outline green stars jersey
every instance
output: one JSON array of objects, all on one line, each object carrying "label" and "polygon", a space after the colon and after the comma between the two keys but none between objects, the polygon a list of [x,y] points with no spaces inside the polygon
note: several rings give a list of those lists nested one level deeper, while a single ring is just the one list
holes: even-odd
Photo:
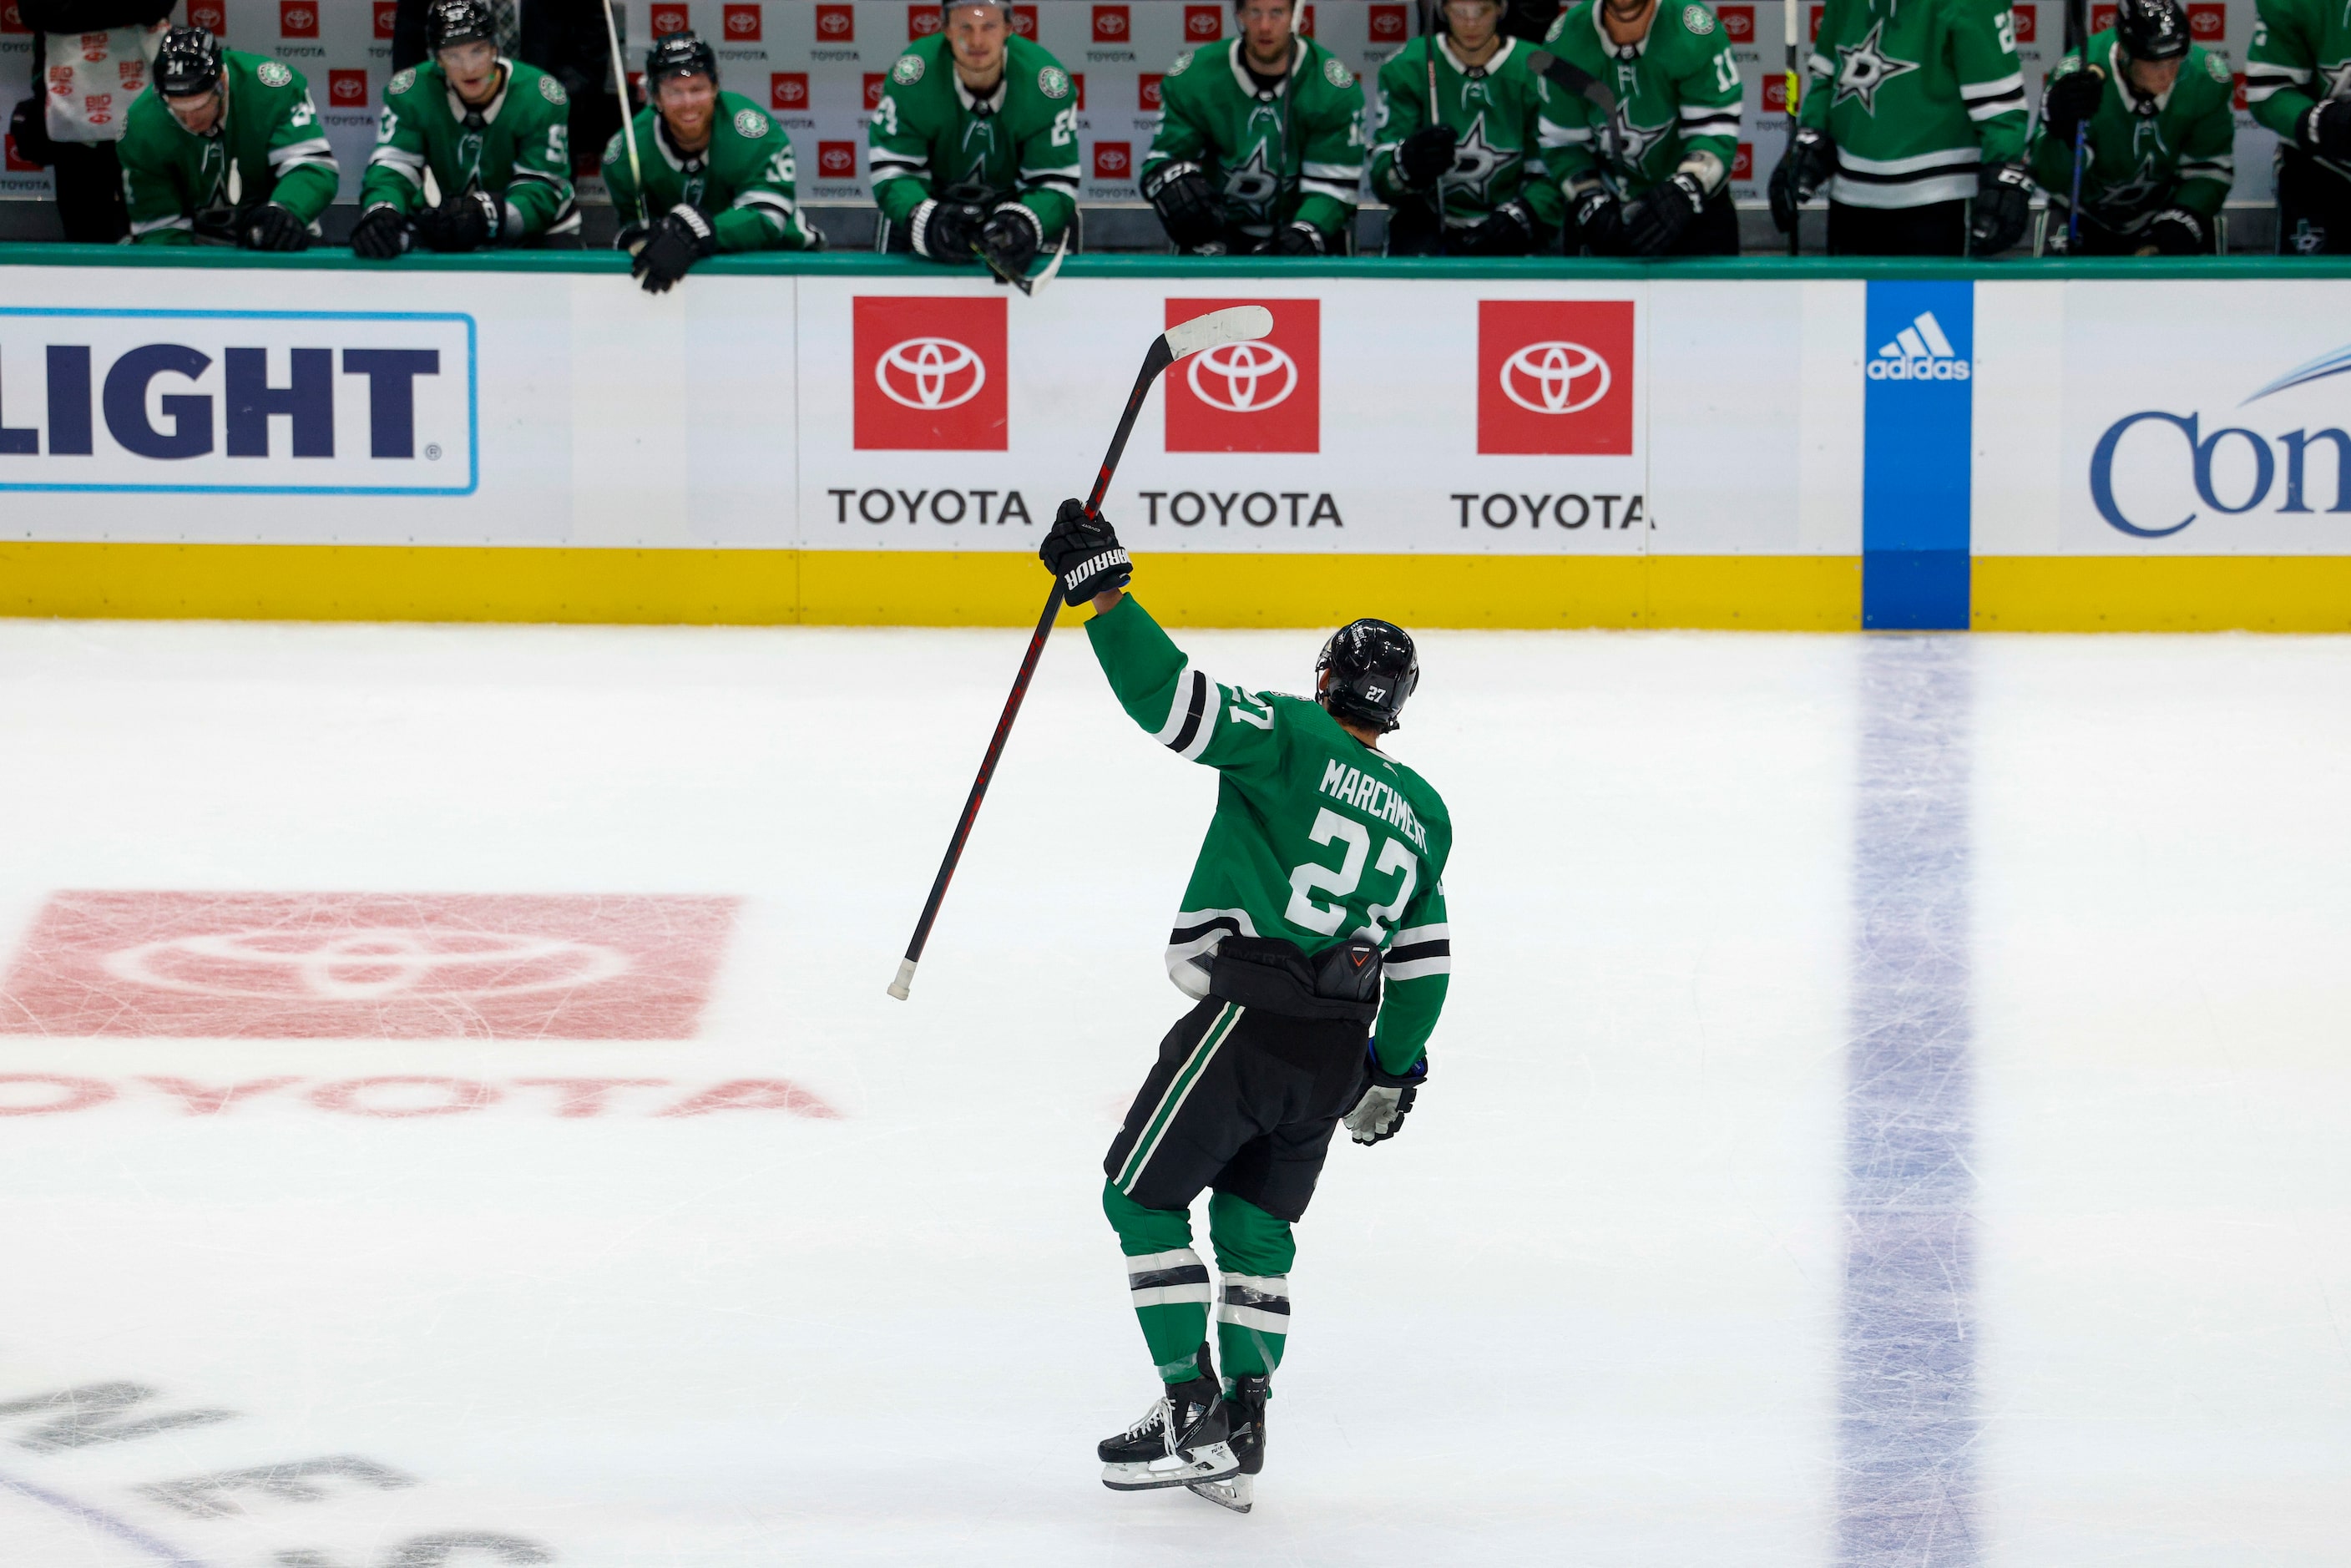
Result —
[{"label": "green stars jersey", "polygon": [[2331,0],[2257,0],[2257,21],[2249,47],[2245,70],[2247,103],[2257,123],[2293,141],[2301,119],[2320,100],[2351,96],[2351,12]]},{"label": "green stars jersey", "polygon": [[1636,197],[1656,184],[1686,171],[1710,194],[1727,181],[1736,154],[1742,87],[1727,30],[1707,5],[1660,0],[1646,37],[1632,46],[1617,46],[1603,30],[1598,0],[1583,0],[1559,16],[1547,34],[1546,48],[1610,86],[1619,102],[1613,117],[1582,98],[1553,90],[1544,99],[1542,146],[1551,172],[1569,192],[1603,179],[1622,197]]},{"label": "green stars jersey", "polygon": [[142,92],[131,103],[119,148],[133,243],[193,245],[200,238],[229,244],[236,214],[272,201],[307,225],[314,222],[337,193],[339,172],[301,73],[272,58],[232,49],[223,51],[224,112],[212,135],[197,136],[182,128],[158,92]]},{"label": "green stars jersey", "polygon": [[987,206],[1015,199],[1037,215],[1048,247],[1054,243],[1074,211],[1080,169],[1074,89],[1069,75],[1047,50],[1018,36],[1008,38],[1005,74],[987,97],[977,96],[962,84],[943,33],[911,43],[890,70],[869,129],[869,161],[875,201],[889,223],[906,224],[922,202],[935,197]]},{"label": "green stars jersey", "polygon": [[[2089,123],[2089,156],[2083,172],[2083,210],[2110,228],[2130,234],[2159,209],[2175,204],[2209,218],[2219,212],[2234,177],[2232,83],[2228,65],[2199,46],[2191,46],[2176,83],[2165,96],[2150,102],[2130,89],[2113,30],[2093,36],[2087,57],[2105,65],[2106,84],[2099,108]],[[2030,149],[2031,170],[2035,180],[2061,204],[2071,198],[2073,147],[2036,126]],[[2081,68],[2077,57],[2068,54],[2050,78]]]},{"label": "green stars jersey", "polygon": [[1835,147],[1838,165],[1828,193],[1834,201],[1858,207],[1903,208],[1974,198],[1980,164],[2010,162],[2022,156],[2029,129],[2012,16],[2006,0],[1828,0],[1809,61],[1810,76],[1801,108],[1802,123],[1826,131]]},{"label": "green stars jersey", "polygon": [[[797,207],[795,159],[789,135],[774,119],[743,95],[721,90],[708,146],[691,155],[677,150],[661,116],[650,107],[634,119],[633,132],[646,187],[643,213],[655,219],[679,203],[690,203],[711,215],[717,250],[726,253],[774,249],[820,249],[820,240]],[[616,131],[603,151],[602,174],[622,222],[636,222],[642,214],[622,133]]]},{"label": "green stars jersey", "polygon": [[486,107],[472,110],[458,98],[439,65],[433,61],[394,74],[386,86],[377,140],[360,189],[361,210],[388,205],[407,215],[425,207],[424,175],[429,169],[443,202],[475,188],[502,199],[508,213],[503,237],[509,242],[550,232],[576,232],[580,223],[573,197],[568,133],[569,99],[559,82],[537,68],[501,58],[502,86]]},{"label": "green stars jersey", "polygon": [[1399,143],[1428,123],[1428,57],[1433,41],[1437,55],[1437,101],[1439,121],[1458,132],[1457,166],[1439,180],[1446,220],[1456,226],[1476,224],[1512,199],[1523,197],[1542,228],[1556,231],[1564,214],[1557,183],[1547,168],[1541,143],[1548,85],[1525,65],[1530,45],[1508,37],[1482,67],[1464,67],[1447,38],[1424,36],[1410,42],[1379,69],[1380,109],[1371,157],[1372,188],[1391,204],[1424,199],[1405,188],[1395,162]]},{"label": "green stars jersey", "polygon": [[1228,935],[1286,938],[1311,955],[1359,936],[1378,944],[1384,955],[1385,995],[1376,1030],[1382,1065],[1400,1073],[1419,1059],[1443,1007],[1451,967],[1442,879],[1452,841],[1449,816],[1437,793],[1412,769],[1360,743],[1313,701],[1217,684],[1190,663],[1133,596],[1086,624],[1090,642],[1120,704],[1135,722],[1170,749],[1221,773],[1217,804],[1186,892],[1165,957],[1171,979],[1195,1000],[1208,996],[1207,959]]},{"label": "green stars jersey", "polygon": [[1195,164],[1222,203],[1229,227],[1260,239],[1296,220],[1332,236],[1351,228],[1364,167],[1363,93],[1351,69],[1312,39],[1294,37],[1290,67],[1277,90],[1261,90],[1244,67],[1243,41],[1236,37],[1178,55],[1161,81],[1163,118],[1138,175],[1146,189],[1164,167],[1179,162]]}]

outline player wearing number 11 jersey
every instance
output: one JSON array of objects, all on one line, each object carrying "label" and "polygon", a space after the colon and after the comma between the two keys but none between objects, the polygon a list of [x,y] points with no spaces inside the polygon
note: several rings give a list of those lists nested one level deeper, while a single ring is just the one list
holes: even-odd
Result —
[{"label": "player wearing number 11 jersey", "polygon": [[[1378,747],[1418,680],[1410,638],[1386,622],[1357,621],[1332,635],[1321,656],[1313,700],[1221,685],[1190,662],[1124,588],[1131,570],[1109,524],[1066,501],[1041,551],[1072,604],[1092,601],[1088,637],[1122,707],[1163,746],[1221,774],[1218,800],[1166,949],[1170,978],[1198,1004],[1170,1030],[1105,1159],[1104,1210],[1121,1239],[1134,1310],[1166,1393],[1130,1428],[1099,1445],[1105,1485],[1121,1491],[1182,1485],[1244,1511],[1264,1456],[1266,1400],[1289,1331],[1292,1226],[1307,1207],[1338,1123],[1366,1145],[1394,1136],[1427,1072],[1425,1049],[1446,997],[1450,964],[1442,880],[1452,841],[1449,815],[1435,789]],[[1205,1187],[1220,1291],[1192,1246],[1189,1205]],[[1217,1354],[1205,1343],[1211,1302],[1217,1306]]]}]

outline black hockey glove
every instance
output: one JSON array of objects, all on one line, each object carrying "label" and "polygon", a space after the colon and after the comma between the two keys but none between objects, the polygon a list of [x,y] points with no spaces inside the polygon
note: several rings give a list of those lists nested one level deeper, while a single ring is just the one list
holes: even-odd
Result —
[{"label": "black hockey glove", "polygon": [[397,209],[387,204],[368,209],[353,227],[350,238],[350,248],[357,257],[371,260],[388,260],[396,258],[407,251],[412,242],[407,220]]},{"label": "black hockey glove", "polygon": [[1970,255],[1978,257],[1994,256],[2014,246],[2022,237],[2029,222],[2030,179],[2023,163],[2004,163],[1982,169],[1979,174],[1979,188],[1970,231]]},{"label": "black hockey glove", "polygon": [[932,200],[926,200],[915,209],[911,225],[912,246],[915,253],[932,260],[948,263],[963,263],[972,259],[987,214],[976,204]]},{"label": "black hockey glove", "polygon": [[1040,549],[1040,558],[1062,583],[1064,604],[1077,607],[1101,593],[1124,589],[1132,579],[1132,564],[1106,517],[1087,517],[1083,503],[1072,497],[1061,503],[1054,522]]},{"label": "black hockey glove", "polygon": [[2094,117],[2103,99],[2105,83],[2103,71],[2094,66],[2067,72],[2052,79],[2043,96],[2042,110],[2044,131],[2070,152],[2078,126]]},{"label": "black hockey glove", "polygon": [[1206,179],[1196,164],[1180,161],[1161,166],[1143,183],[1143,196],[1153,204],[1170,240],[1178,250],[1189,250],[1216,241],[1223,235],[1223,214]]},{"label": "black hockey glove", "polygon": [[1582,248],[1593,256],[1619,256],[1627,253],[1627,242],[1624,228],[1622,205],[1617,197],[1596,184],[1578,198],[1573,210],[1573,233]]},{"label": "black hockey glove", "polygon": [[1811,200],[1834,174],[1836,164],[1834,145],[1822,131],[1805,126],[1798,129],[1792,143],[1773,171],[1767,191],[1774,225],[1782,235],[1794,231],[1801,207]]},{"label": "black hockey glove", "polygon": [[236,235],[239,248],[262,252],[298,252],[308,249],[311,240],[306,225],[287,209],[273,203],[266,203],[244,214],[239,224]]},{"label": "black hockey glove", "polygon": [[715,231],[710,217],[690,203],[680,203],[654,221],[643,246],[636,251],[631,270],[648,294],[665,293],[698,260],[716,253]]},{"label": "black hockey glove", "polygon": [[1708,196],[1698,180],[1689,173],[1678,173],[1656,184],[1625,207],[1623,216],[1625,242],[1633,255],[1646,256],[1662,256],[1671,251],[1700,214]]},{"label": "black hockey glove", "polygon": [[1269,247],[1273,255],[1288,257],[1315,257],[1329,254],[1322,231],[1303,221],[1294,220],[1275,231]]},{"label": "black hockey glove", "polygon": [[2333,162],[2351,163],[2351,99],[2330,99],[2316,104],[2296,122],[2294,140],[2306,152]]},{"label": "black hockey glove", "polygon": [[1426,1082],[1429,1066],[1425,1054],[1405,1074],[1389,1074],[1380,1066],[1374,1040],[1367,1047],[1368,1086],[1355,1106],[1346,1115],[1343,1122],[1355,1143],[1369,1146],[1395,1136],[1415,1103],[1417,1088]]},{"label": "black hockey glove", "polygon": [[976,246],[987,267],[1001,279],[1023,277],[1043,246],[1041,222],[1030,208],[1015,201],[998,204],[980,230]]},{"label": "black hockey glove", "polygon": [[1457,132],[1447,125],[1426,126],[1406,137],[1397,149],[1395,165],[1405,189],[1425,193],[1434,187],[1443,175],[1451,171],[1457,162],[1458,140]]},{"label": "black hockey glove", "polygon": [[2141,255],[2188,256],[2210,254],[2212,250],[2211,231],[2206,219],[2189,210],[2175,206],[2160,210],[2152,216],[2140,231]]},{"label": "black hockey glove", "polygon": [[431,249],[444,253],[468,253],[498,241],[504,226],[504,204],[486,191],[476,189],[464,192],[436,206],[421,211],[413,221],[416,238]]},{"label": "black hockey glove", "polygon": [[1531,254],[1533,249],[1535,227],[1531,210],[1523,201],[1514,200],[1500,206],[1479,223],[1458,234],[1452,244],[1459,254],[1470,256],[1514,256]]}]

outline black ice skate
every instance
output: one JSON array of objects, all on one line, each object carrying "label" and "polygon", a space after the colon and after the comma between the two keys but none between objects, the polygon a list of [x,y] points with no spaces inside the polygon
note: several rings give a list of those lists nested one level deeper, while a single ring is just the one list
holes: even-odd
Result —
[{"label": "black ice skate", "polygon": [[1201,1375],[1183,1384],[1167,1385],[1165,1396],[1123,1433],[1097,1445],[1104,1486],[1115,1490],[1141,1490],[1226,1480],[1239,1473],[1240,1465],[1228,1443],[1227,1414],[1219,1385],[1206,1365],[1204,1353]]},{"label": "black ice skate", "polygon": [[1224,1402],[1228,1433],[1228,1442],[1239,1467],[1238,1474],[1223,1480],[1201,1480],[1189,1483],[1191,1491],[1236,1512],[1248,1513],[1253,1505],[1253,1478],[1262,1471],[1265,1449],[1267,1402],[1270,1396],[1270,1376],[1237,1377],[1233,1391]]}]

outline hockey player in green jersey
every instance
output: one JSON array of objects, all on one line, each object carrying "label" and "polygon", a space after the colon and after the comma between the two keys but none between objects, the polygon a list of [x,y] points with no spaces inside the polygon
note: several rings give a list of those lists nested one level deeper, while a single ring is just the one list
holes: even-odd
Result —
[{"label": "hockey player in green jersey", "polygon": [[1991,256],[2010,248],[2022,236],[2029,216],[2029,176],[2023,161],[2029,124],[2009,0],[1827,0],[1811,55],[1797,136],[1771,174],[1770,193],[1774,221],[1783,234],[1792,230],[1799,208],[1824,185],[1829,189],[1829,249],[1843,255]]},{"label": "hockey player in green jersey", "polygon": [[297,251],[308,247],[317,220],[337,192],[339,172],[302,75],[273,58],[223,48],[214,36],[201,28],[175,27],[160,45],[152,73],[152,90],[132,100],[119,149],[133,244],[231,244],[252,250]]},{"label": "hockey player in green jersey", "polygon": [[[1367,1145],[1395,1135],[1427,1074],[1426,1046],[1445,1001],[1450,965],[1443,879],[1452,841],[1448,813],[1434,789],[1380,748],[1419,679],[1411,639],[1387,622],[1354,621],[1324,643],[1312,700],[1219,684],[1188,660],[1125,589],[1133,570],[1109,523],[1065,501],[1040,551],[1071,605],[1092,603],[1087,636],[1120,705],[1138,726],[1180,757],[1219,771],[1218,800],[1165,955],[1171,979],[1196,1006],[1170,1030],[1105,1159],[1102,1202],[1122,1246],[1134,1308],[1165,1393],[1130,1427],[1099,1444],[1105,1486],[1125,1491],[1182,1485],[1244,1511],[1264,1458],[1269,1384],[1287,1344],[1293,1225],[1306,1209],[1337,1125]],[[1205,1187],[1221,1291],[1193,1248],[1189,1207]],[[1211,1302],[1217,1304],[1217,1354],[1206,1343]]]},{"label": "hockey player in green jersey", "polygon": [[[1440,13],[1445,31],[1416,38],[1381,67],[1378,78],[1381,104],[1370,163],[1373,189],[1391,204],[1386,250],[1392,256],[1450,254],[1476,256],[1517,256],[1550,250],[1556,245],[1562,213],[1561,193],[1540,145],[1549,86],[1527,68],[1528,44],[1501,36],[1502,0],[1447,0]],[[1432,51],[1437,114],[1431,123],[1428,99]]]},{"label": "hockey player in green jersey", "polygon": [[[2089,39],[2086,62],[2070,54],[2048,80],[2031,150],[2032,172],[2049,195],[2044,251],[2098,256],[2211,254],[2217,216],[2234,176],[2232,83],[2227,65],[2190,41],[2189,19],[2179,0],[2119,0],[2115,26]],[[2088,133],[2077,246],[2067,237],[2076,128],[2086,121]]]},{"label": "hockey player in green jersey", "polygon": [[2256,0],[2257,21],[2248,50],[2245,71],[2247,102],[2255,120],[2281,138],[2276,171],[2279,254],[2351,254],[2351,11],[2334,0]]},{"label": "hockey player in green jersey", "polygon": [[1063,239],[1075,214],[1079,153],[1072,79],[1049,52],[1013,33],[1009,2],[949,0],[942,32],[911,44],[892,67],[868,128],[871,178],[881,215],[876,247],[956,265],[980,259],[1002,279],[1023,276],[1040,253]]},{"label": "hockey player in green jersey", "polygon": [[1139,185],[1178,253],[1309,256],[1349,252],[1363,168],[1363,94],[1352,70],[1313,40],[1296,34],[1293,0],[1237,0],[1238,37],[1177,55],[1161,81],[1162,120],[1139,172]]},{"label": "hockey player in green jersey", "polygon": [[[603,153],[602,175],[623,223],[615,246],[633,253],[632,271],[647,292],[665,292],[699,259],[709,255],[771,249],[821,249],[822,238],[797,206],[794,155],[788,134],[776,120],[741,95],[719,90],[716,52],[691,32],[665,35],[649,50],[643,77],[653,103],[610,141]],[[633,137],[646,190],[640,195],[624,138]]]},{"label": "hockey player in green jersey", "polygon": [[[573,196],[568,134],[569,97],[554,77],[498,55],[496,21],[488,0],[431,0],[424,17],[431,57],[421,65],[394,74],[387,84],[378,135],[360,189],[361,215],[350,236],[352,252],[367,259],[392,259],[418,241],[435,251],[462,253],[492,246],[540,246],[577,248],[581,222]],[[437,189],[438,203],[427,201],[427,174]]]},{"label": "hockey player in green jersey", "polygon": [[1608,115],[1583,98],[1552,91],[1545,100],[1544,152],[1552,172],[1562,183],[1574,226],[1571,245],[1597,256],[1738,255],[1737,216],[1728,187],[1737,144],[1741,87],[1728,32],[1710,7],[1698,0],[1583,0],[1553,22],[1545,47],[1613,89],[1618,107]]}]

